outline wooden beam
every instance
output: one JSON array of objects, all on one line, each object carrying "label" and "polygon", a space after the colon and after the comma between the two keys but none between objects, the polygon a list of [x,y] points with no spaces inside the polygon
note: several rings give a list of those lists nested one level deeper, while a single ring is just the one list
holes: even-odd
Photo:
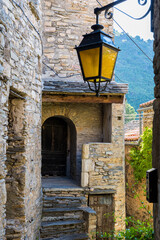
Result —
[{"label": "wooden beam", "polygon": [[55,95],[43,94],[42,101],[44,103],[54,102],[58,103],[57,102],[61,103],[65,102],[72,103],[123,103],[123,95],[102,95],[98,97],[94,96],[88,96],[82,95],[84,96],[72,95]]}]

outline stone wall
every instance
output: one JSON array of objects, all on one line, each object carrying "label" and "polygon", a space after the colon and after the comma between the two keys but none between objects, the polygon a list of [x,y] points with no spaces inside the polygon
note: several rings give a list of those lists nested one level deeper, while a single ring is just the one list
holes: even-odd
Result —
[{"label": "stone wall", "polygon": [[111,143],[92,143],[84,144],[82,151],[82,172],[81,183],[82,187],[89,187],[93,192],[97,189],[102,190],[115,190],[116,192],[114,197],[115,207],[114,216],[116,220],[115,226],[115,230],[119,231],[125,228],[125,224],[124,220],[125,216],[125,177],[124,154],[124,141],[123,120],[124,122],[123,115],[123,105],[116,104],[112,104],[112,139]]},{"label": "stone wall", "polygon": [[[127,217],[132,216],[134,216],[134,218],[143,222],[144,221],[154,222],[153,221],[152,217],[153,213],[153,204],[148,202],[146,199],[146,192],[145,194],[146,186],[146,179],[145,179],[137,184],[134,177],[134,172],[129,162],[131,158],[130,157],[130,152],[131,148],[135,147],[139,147],[133,143],[133,145],[125,143],[125,160],[126,158],[125,164],[125,168],[126,188],[126,215]],[[150,211],[151,214],[147,213]]]},{"label": "stone wall", "polygon": [[[59,1],[55,0],[43,0],[43,9],[44,31],[43,35],[44,45],[44,61],[58,73],[62,76],[71,75],[69,74],[76,73],[80,70],[77,56],[74,47],[79,44],[82,39],[83,34],[91,32],[91,26],[96,23],[96,18],[94,14],[94,8],[101,6],[94,0],[79,0],[63,0]],[[112,34],[113,32],[113,24],[112,20],[105,20],[103,12],[100,16],[100,24],[104,25],[104,32]],[[44,77],[56,76],[50,69],[49,69],[44,66],[43,71]],[[108,1],[102,0],[100,2],[103,6],[112,1]]]},{"label": "stone wall", "polygon": [[47,118],[55,116],[64,117],[71,120],[75,126],[77,134],[77,158],[76,163],[77,173],[77,177],[80,181],[81,163],[81,152],[83,143],[92,142],[102,142],[102,104],[97,104],[77,103],[43,103],[42,112],[42,125]]},{"label": "stone wall", "polygon": [[147,127],[152,128],[153,126],[153,116],[154,114],[153,109],[148,109],[150,110],[145,110],[143,113],[143,130]]},{"label": "stone wall", "polygon": [[1,121],[0,126],[0,238],[3,239],[4,239],[5,232],[6,218],[5,220],[6,214],[5,215],[6,193],[6,187],[5,185],[6,169],[5,163],[6,159],[6,149],[7,131],[7,111],[8,111],[6,99],[8,92],[8,87],[6,83],[2,81],[0,81],[0,117]]},{"label": "stone wall", "polygon": [[[38,229],[40,225],[41,209],[41,175],[40,171],[41,165],[41,76],[41,57],[42,53],[41,42],[39,36],[23,14],[25,13],[37,29],[40,30],[41,6],[39,1],[26,0],[22,1],[16,1],[20,6],[14,4],[12,0],[0,0],[0,239],[5,239],[5,234],[8,239],[35,239],[38,235]],[[20,7],[25,11],[23,13]]]},{"label": "stone wall", "polygon": [[155,87],[154,92],[156,100],[154,102],[153,106],[154,110],[153,131],[153,147],[152,151],[153,159],[153,167],[158,169],[158,203],[154,203],[154,220],[155,240],[156,240],[160,239],[160,220],[159,222],[160,214],[160,207],[159,209],[160,201],[160,153],[159,149],[160,135],[160,2],[159,0],[155,0],[154,3],[154,39],[155,37],[154,44],[154,50],[155,54],[154,59],[154,68],[155,78],[154,76]]}]

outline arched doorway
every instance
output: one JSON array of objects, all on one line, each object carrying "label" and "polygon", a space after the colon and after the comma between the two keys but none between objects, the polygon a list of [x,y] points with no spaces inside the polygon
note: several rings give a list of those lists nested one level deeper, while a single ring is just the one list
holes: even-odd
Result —
[{"label": "arched doorway", "polygon": [[76,130],[74,125],[72,121],[71,120],[64,117],[58,116],[54,116],[56,117],[51,117],[47,119],[44,123],[42,127],[42,176],[66,176],[70,177],[75,178],[76,174]]}]

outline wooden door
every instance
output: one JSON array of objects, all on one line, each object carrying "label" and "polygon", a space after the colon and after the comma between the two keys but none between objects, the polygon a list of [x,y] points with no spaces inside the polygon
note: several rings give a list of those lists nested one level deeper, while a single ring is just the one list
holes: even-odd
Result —
[{"label": "wooden door", "polygon": [[97,234],[97,239],[102,239],[101,237],[101,233],[108,233],[114,230],[114,199],[112,194],[105,194],[103,195],[89,195],[89,207],[90,207],[96,211],[97,215],[97,228],[96,226]]},{"label": "wooden door", "polygon": [[45,121],[45,122],[42,127],[42,174],[43,176],[47,175],[52,176],[65,176],[66,174],[66,167],[67,147],[67,124],[64,120],[60,118],[52,117]]}]

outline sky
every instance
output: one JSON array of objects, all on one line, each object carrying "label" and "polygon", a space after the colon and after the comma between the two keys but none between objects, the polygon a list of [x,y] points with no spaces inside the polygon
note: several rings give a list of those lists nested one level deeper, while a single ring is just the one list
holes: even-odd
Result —
[{"label": "sky", "polygon": [[[139,36],[145,40],[145,41],[149,39],[153,39],[153,33],[150,31],[151,27],[151,23],[150,25],[151,20],[150,13],[148,16],[141,20],[134,20],[126,16],[125,15],[114,8],[114,13],[113,17],[129,35],[133,36],[134,37],[138,35]],[[126,2],[124,2],[116,6],[116,7],[130,15],[134,17],[140,17],[144,15],[147,11],[149,8],[151,0],[148,0],[146,5],[144,6],[142,6],[138,4],[138,0],[126,0]],[[114,22],[114,29],[120,32],[122,32],[122,31]]]}]

